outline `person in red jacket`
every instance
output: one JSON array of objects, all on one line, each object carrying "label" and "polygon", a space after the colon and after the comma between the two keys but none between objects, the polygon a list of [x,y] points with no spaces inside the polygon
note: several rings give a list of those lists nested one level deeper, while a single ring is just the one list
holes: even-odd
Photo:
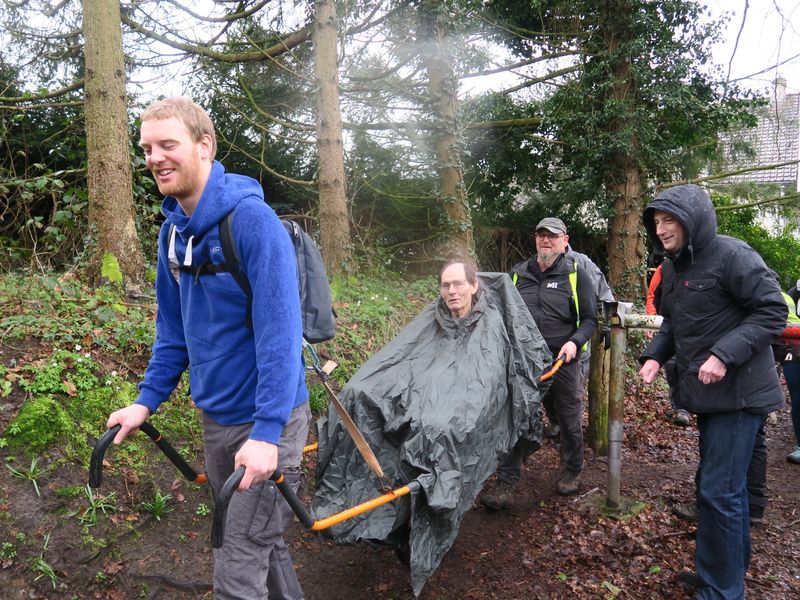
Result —
[{"label": "person in red jacket", "polygon": [[[675,385],[675,366],[674,359],[666,363],[664,367],[669,390],[668,396],[670,407],[665,415],[676,425],[685,427],[692,423],[692,418],[689,412],[684,409],[676,407],[674,395]],[[651,315],[658,315],[658,305],[660,298],[660,288],[662,269],[662,265],[659,264],[652,276],[648,288],[645,307],[646,314]],[[653,332],[647,331],[648,337],[652,338]]]}]

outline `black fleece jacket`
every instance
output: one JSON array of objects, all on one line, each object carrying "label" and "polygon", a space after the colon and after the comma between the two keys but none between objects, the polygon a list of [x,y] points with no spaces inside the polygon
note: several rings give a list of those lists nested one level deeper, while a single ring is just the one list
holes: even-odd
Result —
[{"label": "black fleece jacket", "polygon": [[579,310],[576,310],[568,275],[576,269],[576,258],[562,253],[551,266],[542,273],[535,256],[513,267],[511,277],[517,276],[515,285],[551,351],[556,355],[566,341],[573,341],[578,349],[592,337],[597,325],[595,288],[590,273],[577,265],[577,290]]}]

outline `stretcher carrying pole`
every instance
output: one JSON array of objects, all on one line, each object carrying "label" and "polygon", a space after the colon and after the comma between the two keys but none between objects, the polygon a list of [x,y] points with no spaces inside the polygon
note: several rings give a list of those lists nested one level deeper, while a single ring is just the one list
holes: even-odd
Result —
[{"label": "stretcher carrying pole", "polygon": [[[317,521],[311,519],[301,502],[280,471],[276,470],[270,478],[275,484],[302,524],[312,531],[320,531],[416,491],[419,487],[419,483],[413,482],[358,505]],[[244,476],[245,467],[241,466],[227,479],[215,503],[212,528],[212,546],[216,548],[220,547],[224,538],[224,525],[229,502]],[[207,481],[205,474],[196,472],[177,452],[152,424],[145,422],[138,428],[149,436],[184,476],[190,482],[202,484]],[[89,474],[89,487],[96,489],[101,485],[104,456],[107,449],[120,429],[121,425],[116,425],[105,432],[95,445],[91,456]],[[317,449],[317,443],[304,447],[304,453]]]},{"label": "stretcher carrying pole", "polygon": [[540,376],[540,383],[551,379],[564,363],[564,355],[558,356],[558,358],[551,367],[551,368]]},{"label": "stretcher carrying pole", "polygon": [[[205,474],[196,472],[177,452],[152,424],[145,422],[138,428],[148,435],[159,448],[184,476],[190,482],[201,484],[206,482]],[[89,487],[98,489],[102,480],[103,459],[107,448],[121,428],[121,425],[116,425],[105,432],[95,445],[91,457],[89,475]]]},{"label": "stretcher carrying pole", "polygon": [[[312,531],[318,532],[419,490],[420,484],[414,481],[355,506],[320,520],[313,520],[279,469],[275,470],[270,479],[276,486],[302,525]],[[233,494],[237,490],[245,472],[245,466],[240,466],[229,476],[215,501],[211,537],[212,547],[217,548],[222,546],[228,506]],[[148,422],[144,422],[139,428],[149,436],[160,449],[189,481],[200,484],[204,483],[208,480],[203,473],[197,473],[160,434],[157,429]],[[105,452],[121,428],[119,424],[105,431],[96,444],[92,453],[89,472],[89,484],[91,488],[98,488],[102,480],[102,471]],[[545,381],[553,377],[564,362],[562,355],[547,372],[541,375],[540,381]],[[304,447],[304,452],[314,451],[317,447],[316,443]]]},{"label": "stretcher carrying pole", "polygon": [[[320,520],[314,520],[308,513],[293,489],[278,468],[269,478],[276,486],[302,525],[309,530],[318,532],[409,494],[419,489],[420,484],[415,481],[360,504]],[[226,481],[215,502],[212,529],[212,548],[220,548],[223,543],[227,508],[245,473],[245,466],[240,466]]]}]

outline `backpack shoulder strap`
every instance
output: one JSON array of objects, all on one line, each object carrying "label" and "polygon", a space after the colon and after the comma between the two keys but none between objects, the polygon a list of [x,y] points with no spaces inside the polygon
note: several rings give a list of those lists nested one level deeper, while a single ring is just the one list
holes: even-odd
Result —
[{"label": "backpack shoulder strap", "polygon": [[578,294],[578,261],[573,259],[573,267],[568,276],[569,281],[577,317],[576,322],[577,326],[580,326],[580,306]]},{"label": "backpack shoulder strap", "polygon": [[235,208],[218,223],[219,239],[223,257],[223,263],[217,265],[207,261],[198,267],[180,265],[175,250],[175,241],[176,231],[175,226],[171,224],[168,233],[168,257],[170,269],[177,282],[180,283],[180,271],[192,273],[196,278],[203,275],[229,272],[247,297],[246,322],[248,327],[252,329],[252,303],[253,297],[252,290],[245,272],[241,269],[239,257],[233,237],[232,230],[232,221]]},{"label": "backpack shoulder strap", "polygon": [[252,313],[253,293],[246,274],[241,269],[240,262],[233,237],[232,228],[232,222],[235,209],[223,218],[219,224],[219,233],[220,243],[225,263],[220,267],[224,267],[223,271],[230,272],[236,282],[245,294],[247,298],[246,321],[249,328],[253,328]]}]

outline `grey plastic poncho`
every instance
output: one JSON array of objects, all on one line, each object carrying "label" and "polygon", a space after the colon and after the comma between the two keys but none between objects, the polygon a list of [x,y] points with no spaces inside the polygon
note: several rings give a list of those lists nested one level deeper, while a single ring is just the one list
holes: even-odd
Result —
[{"label": "grey plastic poncho", "polygon": [[[419,594],[427,578],[432,574],[455,539],[462,518],[498,464],[498,459],[522,437],[539,444],[542,430],[540,399],[547,386],[538,379],[553,358],[510,278],[505,274],[480,274],[480,288],[472,312],[459,320],[453,319],[443,301],[435,301],[361,367],[339,395],[341,401],[375,453],[393,489],[415,480],[421,484],[420,491],[341,523],[326,531],[337,543],[349,544],[361,541],[410,551],[411,582],[415,594]],[[378,496],[383,491],[331,406],[317,424],[319,442],[316,492],[311,505],[316,519],[323,518]]]}]

